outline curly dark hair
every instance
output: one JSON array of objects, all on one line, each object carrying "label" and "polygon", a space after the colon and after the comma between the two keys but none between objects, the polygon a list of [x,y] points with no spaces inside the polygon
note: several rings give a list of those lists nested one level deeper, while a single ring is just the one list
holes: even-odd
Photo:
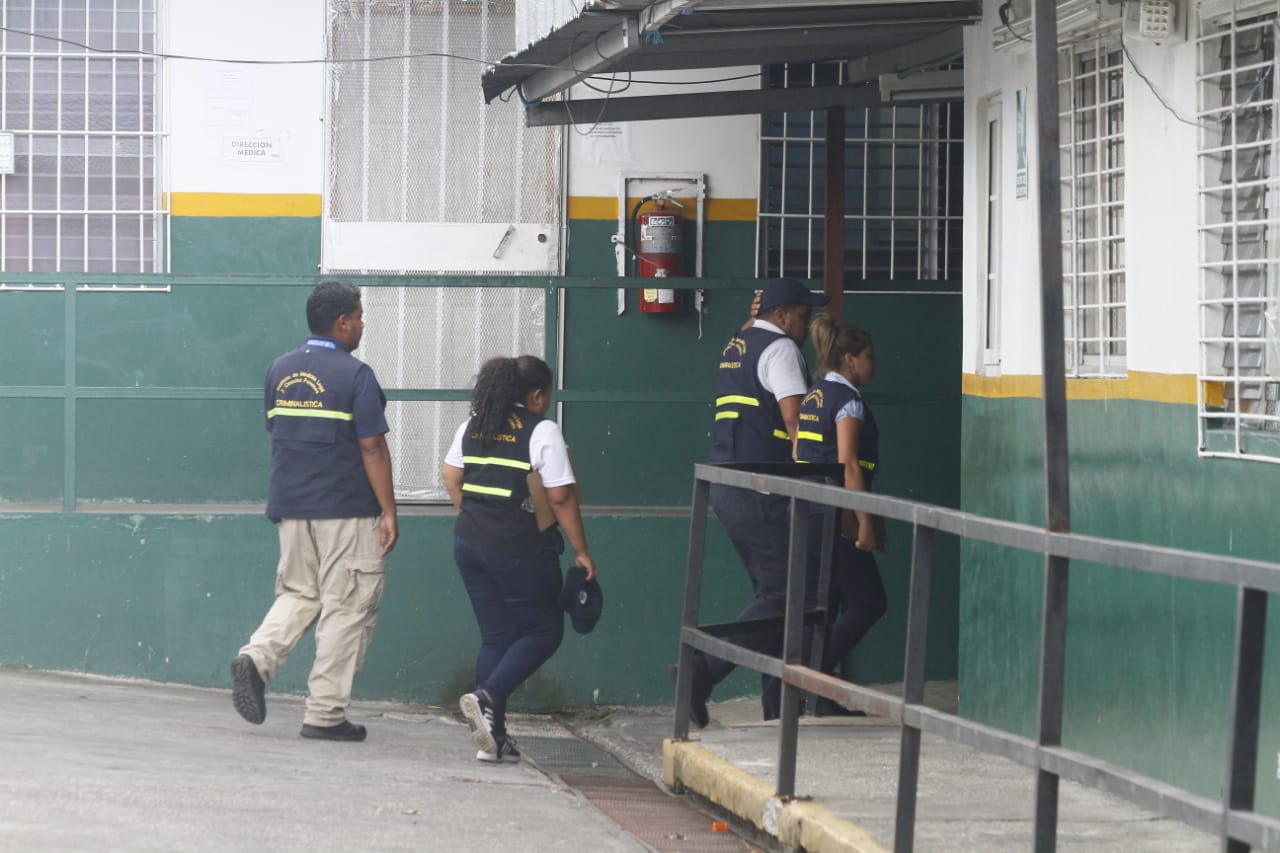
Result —
[{"label": "curly dark hair", "polygon": [[524,355],[516,358],[500,357],[491,358],[483,364],[477,376],[471,403],[471,426],[487,436],[500,431],[503,427],[507,416],[517,403],[521,403],[535,390],[551,388],[553,380],[552,372],[546,362],[536,356]]},{"label": "curly dark hair", "polygon": [[306,313],[309,330],[312,334],[326,335],[332,331],[335,324],[341,316],[353,314],[361,299],[360,290],[352,285],[337,281],[326,281],[317,285],[310,294],[306,304]]}]

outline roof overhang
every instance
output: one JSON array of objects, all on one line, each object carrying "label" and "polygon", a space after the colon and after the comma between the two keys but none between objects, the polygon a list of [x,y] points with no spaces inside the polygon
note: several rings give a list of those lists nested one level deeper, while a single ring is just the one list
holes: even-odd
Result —
[{"label": "roof overhang", "polygon": [[[960,28],[981,18],[980,0],[882,0],[873,3],[844,0],[594,0],[580,13],[524,49],[510,55],[484,72],[482,82],[486,102],[515,87],[528,107],[529,124],[567,124],[579,119],[594,122],[762,112],[778,109],[777,92],[760,89],[660,97],[618,97],[572,102],[574,116],[562,101],[545,101],[589,77],[646,72],[770,65],[784,63],[842,61],[848,63],[847,86],[830,86],[805,97],[816,105],[805,107],[794,102],[799,90],[790,90],[789,109],[811,109],[823,106],[869,106],[911,93],[913,99],[951,99],[960,93],[953,79],[939,89],[937,77],[928,86],[892,84],[895,78],[907,79],[917,69],[938,65],[961,55]],[[887,87],[876,86],[885,75],[891,78]]]}]

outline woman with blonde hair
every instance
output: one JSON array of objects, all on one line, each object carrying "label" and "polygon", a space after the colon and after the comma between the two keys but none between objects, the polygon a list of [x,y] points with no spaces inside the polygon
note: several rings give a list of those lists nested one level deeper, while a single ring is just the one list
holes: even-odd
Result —
[{"label": "woman with blonde hair", "polygon": [[[824,374],[801,401],[796,452],[797,462],[838,463],[843,467],[843,485],[851,490],[870,491],[879,466],[879,433],[876,422],[860,391],[874,380],[875,360],[872,339],[866,331],[822,315],[813,320],[810,333]],[[838,606],[839,613],[829,625],[821,667],[824,672],[832,672],[887,609],[886,595],[873,552],[885,548],[882,519],[868,513],[844,511],[832,557],[829,611]],[[819,510],[810,516],[810,578],[816,578],[822,543],[822,515]],[[818,709],[838,714],[839,706],[820,701]]]}]

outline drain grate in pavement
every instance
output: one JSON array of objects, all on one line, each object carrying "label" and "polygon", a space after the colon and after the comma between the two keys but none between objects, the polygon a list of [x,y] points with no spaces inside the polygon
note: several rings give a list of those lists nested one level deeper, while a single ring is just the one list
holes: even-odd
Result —
[{"label": "drain grate in pavement", "polygon": [[521,751],[543,772],[557,777],[567,786],[576,790],[622,828],[660,853],[746,853],[763,849],[730,831],[716,832],[712,829],[714,819],[695,808],[682,798],[671,795],[653,783],[635,774],[603,749],[574,737],[522,737],[518,738]]}]

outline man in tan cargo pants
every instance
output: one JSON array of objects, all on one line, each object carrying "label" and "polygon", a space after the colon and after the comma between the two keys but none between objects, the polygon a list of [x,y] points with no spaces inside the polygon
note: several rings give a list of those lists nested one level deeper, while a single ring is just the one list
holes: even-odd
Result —
[{"label": "man in tan cargo pants", "polygon": [[302,346],[276,359],[268,368],[264,388],[267,430],[271,433],[272,459],[267,517],[277,524],[280,546],[274,602],[264,620],[231,664],[234,707],[245,720],[258,725],[266,719],[265,689],[302,635],[315,625],[315,658],[308,682],[308,695],[301,736],[344,741],[364,741],[367,729],[346,719],[353,679],[362,666],[377,619],[383,587],[384,559],[396,543],[398,532],[384,414],[386,399],[371,369],[350,354],[360,343],[364,326],[359,290],[341,282],[318,284],[306,302],[310,335]]}]

